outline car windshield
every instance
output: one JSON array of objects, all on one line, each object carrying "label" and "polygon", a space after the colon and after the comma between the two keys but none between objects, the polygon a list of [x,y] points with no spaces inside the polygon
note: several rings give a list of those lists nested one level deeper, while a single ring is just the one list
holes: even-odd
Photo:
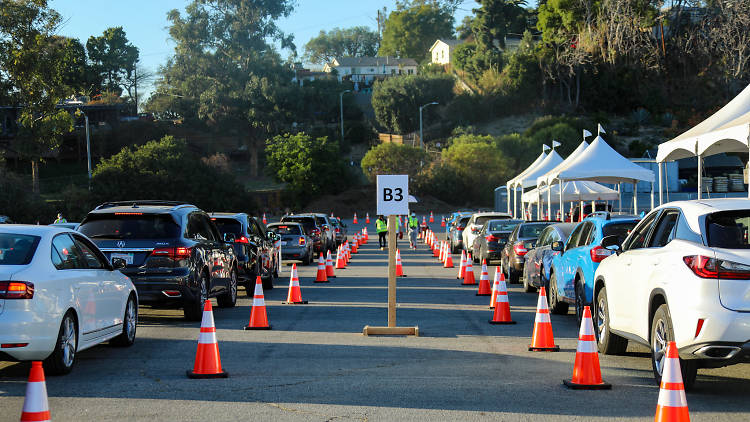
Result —
[{"label": "car windshield", "polygon": [[618,243],[621,244],[625,239],[630,232],[635,226],[638,223],[634,221],[632,222],[611,223],[606,225],[602,228],[602,233],[603,237],[614,235],[618,237]]},{"label": "car windshield", "polygon": [[176,238],[180,236],[180,228],[173,220],[171,216],[162,214],[124,215],[110,214],[92,214],[79,226],[79,231],[91,238],[132,239],[151,239]]},{"label": "car windshield", "polygon": [[269,231],[276,233],[280,235],[297,235],[301,234],[300,226],[295,224],[293,225],[269,225],[268,228]]},{"label": "car windshield", "polygon": [[735,249],[750,249],[750,245],[748,242],[748,229],[750,226],[750,210],[732,210],[713,213],[707,216],[706,221],[708,247]]},{"label": "car windshield", "polygon": [[234,219],[230,218],[211,218],[214,222],[218,230],[223,234],[230,233],[239,236],[243,235],[242,232],[242,224],[238,221]]},{"label": "car windshield", "polygon": [[511,221],[495,220],[489,222],[488,230],[492,232],[512,232],[519,223],[518,221]]},{"label": "car windshield", "polygon": [[291,216],[289,217],[283,217],[281,222],[296,222],[302,224],[306,232],[309,232],[316,227],[312,217],[297,217]]},{"label": "car windshield", "polygon": [[8,233],[0,233],[0,265],[27,265],[31,260],[34,254],[40,239],[38,236],[27,235]]},{"label": "car windshield", "polygon": [[538,238],[543,229],[552,223],[544,223],[528,223],[521,226],[519,230],[519,238]]}]

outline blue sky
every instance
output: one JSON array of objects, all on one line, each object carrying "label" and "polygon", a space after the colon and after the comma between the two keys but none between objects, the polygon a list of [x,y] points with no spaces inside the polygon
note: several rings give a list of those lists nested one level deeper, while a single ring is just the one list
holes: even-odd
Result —
[{"label": "blue sky", "polygon": [[[141,65],[154,72],[164,63],[171,54],[174,44],[169,40],[166,15],[169,10],[176,9],[184,10],[189,1],[180,0],[50,0],[49,5],[63,16],[64,22],[59,31],[60,35],[77,38],[84,44],[89,37],[101,35],[106,28],[122,26],[129,40],[140,50]],[[395,9],[395,0],[364,1],[350,0],[298,0],[295,9],[289,17],[279,21],[279,25],[284,32],[294,34],[298,53],[302,54],[304,44],[322,30],[329,30],[335,27],[343,28],[362,25],[377,29],[376,17],[378,9],[385,7],[390,11]],[[465,0],[455,15],[457,24],[478,4],[473,0]]]}]

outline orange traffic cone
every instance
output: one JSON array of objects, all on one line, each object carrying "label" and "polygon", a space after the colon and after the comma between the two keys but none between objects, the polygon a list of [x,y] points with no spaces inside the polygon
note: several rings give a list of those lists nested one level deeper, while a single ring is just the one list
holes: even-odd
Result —
[{"label": "orange traffic cone", "polygon": [[497,278],[498,284],[496,294],[493,319],[488,322],[494,325],[501,324],[505,325],[517,323],[511,319],[510,309],[506,284],[503,278]]},{"label": "orange traffic cone", "polygon": [[433,257],[435,257],[439,258],[440,254],[440,250],[438,244],[438,242],[434,242],[432,247],[433,253]]},{"label": "orange traffic cone", "polygon": [[463,280],[462,285],[476,285],[475,274],[474,276],[473,267],[471,253],[467,253],[466,264],[464,271],[464,276]]},{"label": "orange traffic cone", "polygon": [[489,278],[485,259],[482,262],[482,272],[480,276],[480,281],[478,291],[476,295],[479,296],[489,296],[492,294],[491,289],[489,282]]},{"label": "orange traffic cone", "polygon": [[396,276],[401,277],[406,277],[406,276],[403,271],[402,263],[401,258],[400,251],[398,248],[396,251]]},{"label": "orange traffic cone", "polygon": [[675,341],[669,341],[667,348],[667,354],[663,370],[657,407],[655,417],[655,422],[690,422],[689,413],[686,400],[677,347]]},{"label": "orange traffic cone", "polygon": [[438,260],[442,263],[444,262],[445,250],[445,243],[444,241],[440,241],[439,246],[439,255]]},{"label": "orange traffic cone", "polygon": [[321,251],[319,258],[318,268],[316,278],[314,282],[317,283],[323,283],[328,282],[327,276],[326,269],[325,261],[323,257],[323,253]]},{"label": "orange traffic cone", "polygon": [[466,256],[465,250],[462,250],[461,257],[457,279],[463,279],[465,274]]},{"label": "orange traffic cone", "polygon": [[257,275],[250,318],[248,325],[243,328],[246,330],[269,330],[272,328],[268,322],[261,277]]},{"label": "orange traffic cone", "polygon": [[369,213],[366,213],[366,218],[365,222],[366,224],[370,224],[370,220]]},{"label": "orange traffic cone", "polygon": [[327,252],[326,261],[326,274],[327,278],[336,278],[335,274],[334,269],[332,256],[330,251]]},{"label": "orange traffic cone", "polygon": [[434,222],[434,219],[433,214],[434,213],[430,212],[429,222],[432,223]]},{"label": "orange traffic cone", "polygon": [[44,372],[41,361],[33,361],[30,372],[27,384],[24,402],[20,419],[21,422],[32,421],[43,421],[47,422],[51,420],[49,409]]},{"label": "orange traffic cone", "polygon": [[448,246],[445,262],[444,260],[444,268],[454,268],[452,257],[452,252],[451,254],[450,246]]},{"label": "orange traffic cone", "polygon": [[294,263],[291,272],[289,290],[287,300],[286,302],[282,302],[282,304],[307,304],[309,301],[302,301],[301,290],[298,277],[296,263]]},{"label": "orange traffic cone", "polygon": [[500,266],[496,266],[496,269],[493,281],[493,285],[491,299],[489,308],[494,310],[501,282],[505,285],[505,280],[504,275],[501,270]]},{"label": "orange traffic cone", "polygon": [[228,373],[222,370],[212,310],[211,301],[206,299],[204,306],[196,356],[193,370],[186,371],[188,377],[193,379],[220,378],[224,378],[228,377]]},{"label": "orange traffic cone", "polygon": [[335,268],[338,269],[343,269],[345,268],[345,264],[343,256],[343,245],[342,245],[337,249],[336,258],[336,264]]},{"label": "orange traffic cone", "polygon": [[353,219],[353,224],[358,224],[357,215],[355,211]]},{"label": "orange traffic cone", "polygon": [[358,252],[358,247],[357,236],[355,235],[352,241],[351,248],[351,252],[355,254],[359,253]]},{"label": "orange traffic cone", "polygon": [[611,389],[611,384],[603,382],[601,375],[598,355],[597,342],[595,337],[591,313],[589,306],[585,306],[579,334],[579,340],[577,348],[572,378],[571,380],[563,380],[564,385],[572,389]]},{"label": "orange traffic cone", "polygon": [[538,299],[538,304],[536,313],[531,345],[528,347],[529,351],[551,351],[555,352],[559,351],[559,346],[555,345],[546,295],[546,291],[544,287],[541,287]]},{"label": "orange traffic cone", "polygon": [[369,242],[369,236],[366,226],[365,228],[364,226],[363,231],[365,238],[365,242],[366,244],[368,240]]},{"label": "orange traffic cone", "polygon": [[264,225],[267,224],[267,221],[265,213],[263,215],[262,221]]},{"label": "orange traffic cone", "polygon": [[443,217],[441,217],[441,227],[446,227],[446,225],[445,218]]}]

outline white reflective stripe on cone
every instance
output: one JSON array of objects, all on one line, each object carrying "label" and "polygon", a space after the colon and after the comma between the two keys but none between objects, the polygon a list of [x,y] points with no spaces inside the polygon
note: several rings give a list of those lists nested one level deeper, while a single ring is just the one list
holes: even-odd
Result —
[{"label": "white reflective stripe on cone", "polygon": [[577,348],[577,352],[584,353],[597,353],[598,350],[596,345],[595,342],[591,341],[581,341],[579,340]]},{"label": "white reflective stripe on cone", "polygon": [[40,381],[38,382],[27,382],[25,399],[23,405],[22,412],[29,413],[34,413],[45,412],[49,410],[47,399],[47,395],[46,386],[44,381]]},{"label": "white reflective stripe on cone", "polygon": [[507,295],[501,293],[497,295],[496,299],[496,303],[509,303],[509,301]]},{"label": "white reflective stripe on cone", "polygon": [[579,333],[579,338],[580,336],[589,335],[594,335],[593,323],[591,319],[592,318],[584,318],[581,325]]},{"label": "white reflective stripe on cone", "polygon": [[253,306],[265,306],[264,298],[254,298],[253,302]]},{"label": "white reflective stripe on cone", "polygon": [[666,407],[685,407],[687,406],[685,394],[684,390],[675,390],[661,389],[659,395],[658,401],[658,405]]},{"label": "white reflective stripe on cone", "polygon": [[213,327],[214,325],[214,321],[213,317],[212,312],[208,311],[204,311],[202,316],[201,327]]},{"label": "white reflective stripe on cone", "polygon": [[254,292],[254,296],[262,296],[263,294],[262,284],[258,283],[256,283]]},{"label": "white reflective stripe on cone", "polygon": [[544,309],[548,309],[546,298],[546,296],[539,295],[538,300],[537,309],[540,310]]},{"label": "white reflective stripe on cone", "polygon": [[665,366],[663,372],[662,379],[662,383],[666,382],[669,383],[683,383],[679,363],[679,359],[671,358],[667,358],[665,361]]},{"label": "white reflective stripe on cone", "polygon": [[536,314],[535,323],[549,323],[551,322],[550,317],[548,313],[537,312]]},{"label": "white reflective stripe on cone", "polygon": [[198,342],[200,344],[212,344],[217,343],[216,335],[215,331],[210,331],[212,332],[200,332]]}]

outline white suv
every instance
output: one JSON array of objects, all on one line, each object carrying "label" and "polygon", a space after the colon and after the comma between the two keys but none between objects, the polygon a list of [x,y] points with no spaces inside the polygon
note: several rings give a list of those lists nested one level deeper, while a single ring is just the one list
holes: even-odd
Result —
[{"label": "white suv", "polygon": [[596,271],[594,292],[595,304],[594,318],[600,351],[606,354],[623,353],[629,340],[649,346],[652,352],[652,365],[655,378],[660,381],[668,341],[675,340],[679,351],[684,382],[687,389],[695,382],[697,368],[718,367],[750,361],[750,244],[748,240],[750,225],[750,199],[716,199],[668,203],[653,210],[634,228],[620,247],[613,238],[604,238],[601,244],[618,252],[603,260]]},{"label": "white suv", "polygon": [[495,219],[511,219],[510,215],[506,213],[490,212],[480,212],[478,213],[474,213],[471,217],[462,233],[463,249],[468,252],[472,251],[473,244],[474,240],[478,235],[482,228],[485,222]]}]

